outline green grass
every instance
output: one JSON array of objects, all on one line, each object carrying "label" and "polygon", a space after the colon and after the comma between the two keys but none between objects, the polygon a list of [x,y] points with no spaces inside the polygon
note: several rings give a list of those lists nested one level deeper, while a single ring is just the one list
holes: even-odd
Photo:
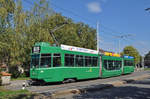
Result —
[{"label": "green grass", "polygon": [[16,91],[8,90],[1,86],[0,87],[0,99],[28,99],[32,98],[35,94],[33,94],[26,90],[20,90]]},{"label": "green grass", "polygon": [[28,77],[20,77],[16,78],[11,78],[11,80],[30,80],[30,78]]},{"label": "green grass", "polygon": [[150,68],[144,68],[144,70],[150,70]]}]

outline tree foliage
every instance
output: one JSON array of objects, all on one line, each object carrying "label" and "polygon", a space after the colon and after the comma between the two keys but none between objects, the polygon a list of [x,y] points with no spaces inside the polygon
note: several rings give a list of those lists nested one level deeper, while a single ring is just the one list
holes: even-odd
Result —
[{"label": "tree foliage", "polygon": [[54,12],[47,1],[45,0],[36,0],[36,1],[30,10],[23,10],[23,8],[21,0],[16,0],[16,2],[13,1],[15,0],[0,0],[0,61],[1,63],[5,63],[7,65],[11,68],[15,68],[19,66],[23,67],[25,69],[29,69],[30,61],[30,54],[32,46],[37,42],[48,42],[52,44],[56,43],[54,39],[51,34],[53,33],[59,43],[59,44],[63,44],[76,46],[81,47],[93,49],[96,49],[96,30],[81,22],[77,23],[73,22],[72,19],[65,17],[60,14]]},{"label": "tree foliage", "polygon": [[135,61],[135,64],[138,64],[140,61],[140,55],[136,48],[135,48],[132,46],[126,46],[123,50],[122,55],[133,56]]}]

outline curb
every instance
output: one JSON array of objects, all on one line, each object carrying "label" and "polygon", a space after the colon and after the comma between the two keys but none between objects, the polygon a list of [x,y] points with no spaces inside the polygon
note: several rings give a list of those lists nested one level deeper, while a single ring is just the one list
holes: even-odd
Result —
[{"label": "curb", "polygon": [[105,89],[110,88],[117,86],[120,86],[125,84],[130,83],[134,81],[145,79],[150,77],[150,76],[148,73],[147,75],[143,75],[138,77],[133,77],[122,80],[120,80],[104,83],[106,84],[102,83],[104,84],[94,85],[87,88],[77,89],[70,89],[61,91],[57,91],[53,93],[50,93],[50,98],[55,99],[57,97],[58,97],[62,95],[75,94],[79,94],[89,92],[97,91]]}]

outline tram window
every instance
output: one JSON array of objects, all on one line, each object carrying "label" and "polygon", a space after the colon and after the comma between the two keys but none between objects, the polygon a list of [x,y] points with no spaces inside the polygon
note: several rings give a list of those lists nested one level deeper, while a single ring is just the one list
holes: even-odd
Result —
[{"label": "tram window", "polygon": [[85,56],[85,66],[88,66],[88,56]]},{"label": "tram window", "polygon": [[133,61],[130,61],[130,66],[133,66],[134,65]]},{"label": "tram window", "polygon": [[118,61],[114,61],[114,66],[118,67],[116,66],[118,66]]},{"label": "tram window", "polygon": [[75,58],[75,66],[79,66],[79,55],[76,55]]},{"label": "tram window", "polygon": [[81,55],[76,55],[76,66],[83,66],[83,56]]},{"label": "tram window", "polygon": [[116,70],[117,66],[115,66],[115,61],[111,61],[113,62],[112,70]]},{"label": "tram window", "polygon": [[54,54],[53,57],[53,67],[57,67],[61,66],[61,55],[59,54]]},{"label": "tram window", "polygon": [[133,66],[134,64],[134,62],[130,60],[125,60],[124,62],[124,66]]},{"label": "tram window", "polygon": [[65,66],[70,66],[70,55],[69,54],[65,54]]},{"label": "tram window", "polygon": [[90,55],[88,61],[88,66],[91,66],[92,65],[91,61],[92,59]]},{"label": "tram window", "polygon": [[131,66],[134,66],[134,61],[131,61]]},{"label": "tram window", "polygon": [[128,61],[128,66],[130,66],[130,61]]},{"label": "tram window", "polygon": [[39,54],[35,54],[31,56],[31,67],[36,67],[36,69],[39,65],[39,59],[40,55]]},{"label": "tram window", "polygon": [[80,61],[79,62],[79,66],[83,66],[83,56],[81,55],[79,59]]},{"label": "tram window", "polygon": [[114,61],[114,70],[119,70],[120,69],[122,65],[122,61]]},{"label": "tram window", "polygon": [[119,61],[118,65],[119,64],[118,68],[119,66],[118,70],[119,69],[122,67],[122,61]]},{"label": "tram window", "polygon": [[113,61],[112,60],[108,60],[108,66],[109,66],[108,70],[113,70],[114,69],[113,65]]},{"label": "tram window", "polygon": [[85,56],[85,66],[90,67],[92,65],[91,60],[91,56]]},{"label": "tram window", "polygon": [[132,64],[130,60],[129,62],[129,66],[132,66]]},{"label": "tram window", "polygon": [[130,66],[130,61],[127,61],[127,66]]},{"label": "tram window", "polygon": [[108,67],[108,61],[106,60],[104,60],[104,67],[107,71]]},{"label": "tram window", "polygon": [[98,57],[93,57],[92,60],[92,66],[98,66]]},{"label": "tram window", "polygon": [[124,61],[124,66],[128,66],[127,60]]},{"label": "tram window", "polygon": [[134,63],[131,59],[130,61],[130,66],[133,66],[134,64]]},{"label": "tram window", "polygon": [[130,60],[129,62],[129,66],[132,66],[132,62]]},{"label": "tram window", "polygon": [[119,67],[119,61],[114,61],[114,68],[116,71]]},{"label": "tram window", "polygon": [[74,55],[72,54],[65,54],[65,66],[74,66]]},{"label": "tram window", "polygon": [[51,67],[51,54],[41,54],[41,58],[40,67],[45,68]]},{"label": "tram window", "polygon": [[70,66],[74,66],[74,55],[71,54],[70,57]]},{"label": "tram window", "polygon": [[121,66],[122,62],[121,61],[117,61],[109,60],[104,60],[104,68],[107,70],[119,70],[120,69],[122,65]]}]

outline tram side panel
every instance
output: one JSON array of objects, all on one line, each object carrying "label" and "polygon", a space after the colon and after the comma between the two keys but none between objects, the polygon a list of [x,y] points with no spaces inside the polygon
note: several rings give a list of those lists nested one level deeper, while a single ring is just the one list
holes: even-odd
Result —
[{"label": "tram side panel", "polygon": [[64,56],[63,69],[64,67],[63,71],[64,73],[62,75],[64,79],[72,78],[76,78],[78,80],[84,79],[97,78],[99,77],[99,68],[98,63],[99,65],[98,58],[99,58],[98,55],[94,55],[85,53],[74,52],[68,51],[63,51]]},{"label": "tram side panel", "polygon": [[117,76],[121,75],[122,73],[122,58],[118,57],[106,56],[102,56],[102,78],[110,77]]},{"label": "tram side panel", "polygon": [[123,61],[124,66],[123,69],[123,74],[128,74],[134,72],[134,66],[135,68],[134,63],[134,59],[126,58],[124,58]]}]

